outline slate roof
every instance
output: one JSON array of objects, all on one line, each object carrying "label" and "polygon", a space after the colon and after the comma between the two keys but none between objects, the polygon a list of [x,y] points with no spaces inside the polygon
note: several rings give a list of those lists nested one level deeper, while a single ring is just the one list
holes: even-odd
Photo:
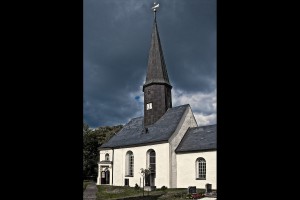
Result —
[{"label": "slate roof", "polygon": [[175,151],[177,153],[182,153],[186,152],[197,151],[212,150],[217,149],[216,140],[216,132],[217,132],[216,128],[216,124],[214,125],[203,126],[199,127],[189,128],[178,146]]},{"label": "slate roof", "polygon": [[146,79],[145,85],[144,83],[143,88],[148,85],[156,83],[157,84],[165,84],[171,87],[168,76],[166,65],[165,63],[159,35],[157,25],[156,18],[155,16],[154,21],[153,28],[151,38],[151,43],[149,52],[148,63]]},{"label": "slate roof", "polygon": [[146,133],[143,123],[144,121],[144,117],[139,117],[133,119],[128,123],[114,136],[107,142],[103,144],[100,148],[118,148],[130,146],[137,146],[144,145],[150,143],[154,143],[167,142],[176,129],[184,113],[189,106],[189,104],[185,104],[187,105],[182,105],[177,107],[169,108],[166,112],[158,121],[151,125],[147,126],[148,130],[148,133]]}]

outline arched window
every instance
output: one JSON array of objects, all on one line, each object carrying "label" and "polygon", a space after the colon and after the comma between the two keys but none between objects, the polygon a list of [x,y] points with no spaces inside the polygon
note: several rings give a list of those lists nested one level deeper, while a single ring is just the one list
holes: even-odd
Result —
[{"label": "arched window", "polygon": [[109,153],[105,154],[105,160],[108,161],[109,161],[109,154],[107,154]]},{"label": "arched window", "polygon": [[125,175],[128,176],[132,176],[133,178],[134,166],[134,156],[132,152],[133,151],[129,151],[126,153],[125,168]]},{"label": "arched window", "polygon": [[150,170],[150,174],[148,174],[145,178],[145,182],[146,186],[155,186],[156,170],[156,153],[153,149],[149,149],[147,152],[147,168],[151,169]]},{"label": "arched window", "polygon": [[200,157],[201,158],[197,158],[196,163],[196,179],[205,180],[206,178],[206,162],[204,158]]},{"label": "arched window", "polygon": [[155,174],[156,170],[156,154],[154,150],[150,150],[148,154],[149,158],[148,159],[149,163],[148,161],[149,165],[148,166],[150,169],[151,173]]}]

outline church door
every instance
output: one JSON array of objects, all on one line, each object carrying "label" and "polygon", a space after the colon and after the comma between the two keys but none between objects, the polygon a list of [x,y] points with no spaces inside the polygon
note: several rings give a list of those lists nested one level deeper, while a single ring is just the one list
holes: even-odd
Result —
[{"label": "church door", "polygon": [[107,171],[102,171],[101,174],[101,184],[110,184],[110,174],[109,170],[105,170]]},{"label": "church door", "polygon": [[154,177],[155,179],[155,174],[151,173],[149,174],[147,174],[145,178],[145,186],[155,186]]},{"label": "church door", "polygon": [[145,177],[145,186],[150,186],[150,174],[147,174]]},{"label": "church door", "polygon": [[105,184],[106,180],[105,182],[105,171],[102,171],[101,174],[101,184]]},{"label": "church door", "polygon": [[106,184],[110,184],[110,172],[108,169],[105,173]]}]

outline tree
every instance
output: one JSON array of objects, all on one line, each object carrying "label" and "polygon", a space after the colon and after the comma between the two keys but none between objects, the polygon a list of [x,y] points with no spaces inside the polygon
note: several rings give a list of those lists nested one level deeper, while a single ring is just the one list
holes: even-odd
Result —
[{"label": "tree", "polygon": [[[143,197],[144,195],[144,181],[146,176],[151,173],[150,166],[147,170],[147,168],[143,169],[144,168],[139,169],[142,171],[140,172],[143,178]],[[149,196],[149,193],[148,194]]]},{"label": "tree", "polygon": [[87,124],[84,123],[83,126],[83,172],[84,178],[89,177],[95,177],[97,170],[98,142],[97,138],[93,131],[89,128]]},{"label": "tree", "polygon": [[97,176],[98,164],[97,164],[99,160],[99,152],[98,148],[105,142],[107,141],[117,132],[123,127],[122,125],[114,126],[99,127],[93,130],[89,128],[88,124],[87,124],[83,122],[83,173],[84,179],[89,178],[95,179]]}]

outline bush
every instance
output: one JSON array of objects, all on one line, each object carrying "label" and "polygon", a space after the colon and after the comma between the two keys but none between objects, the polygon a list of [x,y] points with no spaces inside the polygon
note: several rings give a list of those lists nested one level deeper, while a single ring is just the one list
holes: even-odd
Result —
[{"label": "bush", "polygon": [[164,191],[168,189],[166,186],[162,186],[161,189],[163,191]]},{"label": "bush", "polygon": [[140,188],[136,182],[134,189],[135,188],[137,190],[141,189]]}]

